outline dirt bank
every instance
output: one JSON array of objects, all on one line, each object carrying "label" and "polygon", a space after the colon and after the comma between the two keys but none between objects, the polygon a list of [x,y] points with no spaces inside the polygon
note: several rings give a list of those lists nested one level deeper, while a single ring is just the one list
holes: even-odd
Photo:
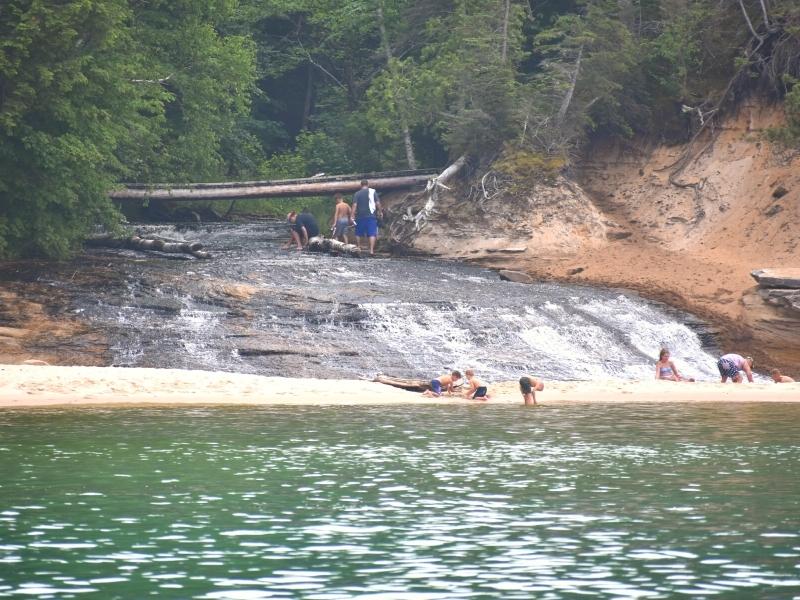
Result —
[{"label": "dirt bank", "polygon": [[699,140],[690,150],[692,158],[679,170],[686,147],[599,142],[590,148],[574,174],[574,183],[560,177],[555,186],[535,185],[495,195],[462,191],[458,196],[442,197],[430,222],[412,242],[415,249],[445,257],[467,260],[489,267],[520,270],[541,278],[627,288],[703,317],[720,330],[719,343],[725,350],[752,354],[762,368],[775,365],[796,376],[800,375],[800,314],[768,305],[760,298],[749,272],[764,267],[800,267],[800,153],[788,153],[764,140],[764,129],[781,122],[782,110],[753,101],[725,123],[716,137]]}]

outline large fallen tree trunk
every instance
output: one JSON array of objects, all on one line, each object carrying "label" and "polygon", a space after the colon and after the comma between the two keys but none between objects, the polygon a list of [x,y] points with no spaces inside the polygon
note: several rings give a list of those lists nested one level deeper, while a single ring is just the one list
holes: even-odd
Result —
[{"label": "large fallen tree trunk", "polygon": [[346,244],[337,240],[325,238],[321,236],[317,236],[309,239],[308,250],[314,252],[325,252],[333,254],[341,254],[354,257],[361,257],[362,255],[359,247],[353,244]]},{"label": "large fallen tree trunk", "polygon": [[96,247],[125,248],[141,251],[155,251],[167,253],[176,253],[189,254],[201,259],[210,259],[212,255],[208,252],[203,250],[203,245],[198,242],[174,242],[151,238],[142,238],[136,235],[125,238],[116,238],[110,235],[101,235],[88,238],[85,242],[86,245]]},{"label": "large fallen tree trunk", "polygon": [[358,191],[361,179],[369,179],[371,187],[382,190],[409,188],[425,183],[431,177],[430,170],[389,173],[370,176],[347,176],[312,178],[291,180],[193,184],[154,184],[150,185],[136,184],[125,184],[126,188],[110,192],[109,196],[114,200],[124,201],[161,200],[183,201],[305,196],[324,195],[339,193],[352,193]]},{"label": "large fallen tree trunk", "polygon": [[397,378],[385,375],[378,375],[372,380],[376,382],[412,391],[422,392],[430,389],[430,381],[421,379],[405,378]]}]

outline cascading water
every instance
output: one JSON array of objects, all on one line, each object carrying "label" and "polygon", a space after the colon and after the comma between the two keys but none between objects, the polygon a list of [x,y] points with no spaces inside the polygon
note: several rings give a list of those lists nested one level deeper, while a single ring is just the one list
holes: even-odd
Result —
[{"label": "cascading water", "polygon": [[144,255],[122,250],[92,250],[68,269],[103,265],[103,286],[82,277],[78,285],[62,270],[45,275],[69,294],[75,312],[107,336],[115,365],[207,369],[275,375],[339,378],[369,376],[381,372],[399,376],[427,377],[451,368],[474,367],[490,380],[513,379],[528,371],[551,379],[652,378],[659,348],[668,347],[683,374],[700,379],[716,378],[715,362],[696,331],[700,325],[689,316],[619,291],[550,284],[525,285],[501,281],[494,272],[464,265],[431,260],[394,258],[365,260],[301,253],[280,248],[287,235],[285,224],[274,222],[266,224],[204,226],[197,230],[179,230],[167,225],[141,227],[140,233],[201,242],[215,255],[211,261],[179,260],[172,256]]}]

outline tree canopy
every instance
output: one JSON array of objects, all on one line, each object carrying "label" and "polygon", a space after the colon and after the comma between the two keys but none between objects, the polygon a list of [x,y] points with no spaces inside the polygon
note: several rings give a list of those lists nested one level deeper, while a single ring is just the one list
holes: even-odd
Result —
[{"label": "tree canopy", "polygon": [[319,172],[338,173],[414,167],[439,167],[462,153],[487,163],[511,147],[568,162],[590,136],[647,134],[669,141],[684,141],[752,90],[786,100],[788,126],[774,135],[786,144],[800,144],[800,8],[794,0],[571,0],[556,3],[533,0],[129,0],[7,0],[0,5],[0,257],[31,255],[66,257],[95,226],[114,227],[121,218],[106,196],[120,182],[179,182],[307,176]]}]

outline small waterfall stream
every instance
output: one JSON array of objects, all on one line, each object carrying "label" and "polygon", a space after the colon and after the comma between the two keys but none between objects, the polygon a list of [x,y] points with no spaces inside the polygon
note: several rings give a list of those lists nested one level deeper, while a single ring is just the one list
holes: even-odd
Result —
[{"label": "small waterfall stream", "polygon": [[286,224],[274,222],[255,224],[218,224],[180,231],[171,225],[141,226],[140,233],[203,242],[215,257],[210,261],[182,260],[172,256],[144,255],[124,250],[91,250],[71,267],[94,269],[98,278],[69,278],[67,272],[50,272],[51,283],[68,292],[76,314],[107,336],[114,365],[204,369],[275,375],[330,378],[370,377],[379,372],[400,376],[427,377],[451,368],[475,367],[490,380],[513,379],[528,371],[551,379],[652,378],[659,347],[668,346],[684,375],[707,380],[717,376],[702,324],[690,316],[620,291],[544,283],[531,285],[503,282],[492,271],[443,261],[399,258],[357,259],[302,253],[280,248],[287,236]]}]

